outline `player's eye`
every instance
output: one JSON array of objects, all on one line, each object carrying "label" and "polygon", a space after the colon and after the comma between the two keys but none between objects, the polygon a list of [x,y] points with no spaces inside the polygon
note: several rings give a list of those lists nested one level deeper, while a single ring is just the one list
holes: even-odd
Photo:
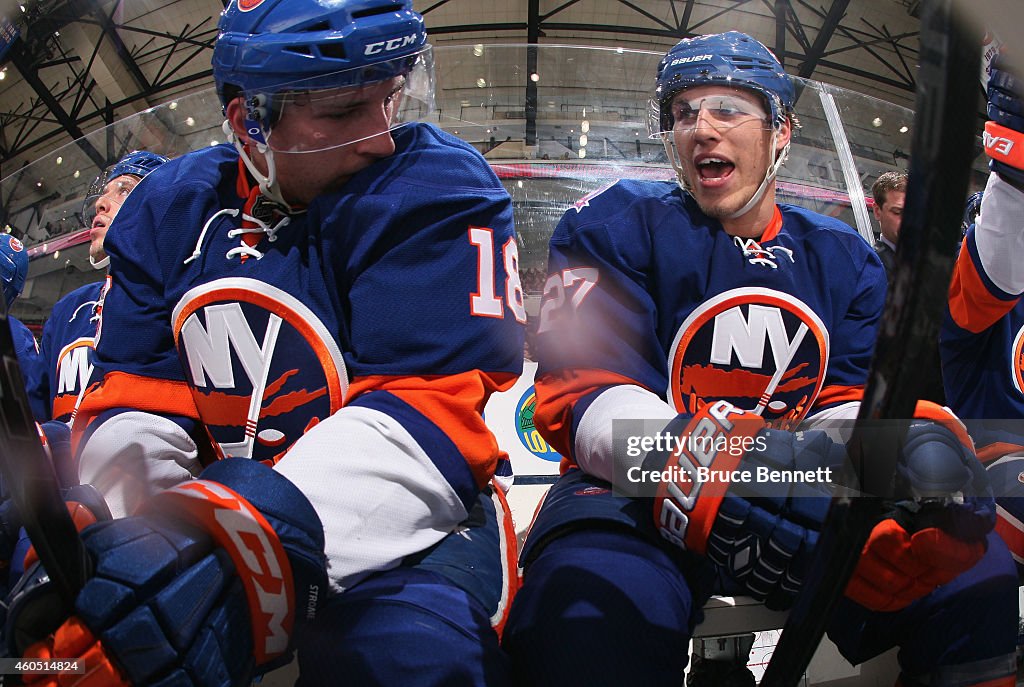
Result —
[{"label": "player's eye", "polygon": [[705,102],[705,106],[711,115],[717,118],[724,119],[733,119],[748,113],[739,107],[731,100],[723,99],[721,100],[710,100]]},{"label": "player's eye", "polygon": [[692,108],[686,103],[680,103],[673,106],[673,119],[675,123],[689,126],[696,123],[699,111]]}]

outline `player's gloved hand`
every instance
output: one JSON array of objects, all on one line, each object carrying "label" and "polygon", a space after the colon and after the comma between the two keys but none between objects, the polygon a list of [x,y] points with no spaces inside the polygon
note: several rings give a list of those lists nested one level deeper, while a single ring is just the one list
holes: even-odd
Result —
[{"label": "player's gloved hand", "polygon": [[45,596],[29,572],[12,595],[6,633],[12,655],[43,658],[51,656],[84,658],[86,676],[62,676],[62,684],[181,684],[248,685],[255,673],[286,661],[294,628],[314,615],[327,590],[323,532],[318,516],[301,492],[285,478],[259,462],[231,458],[214,464],[199,479],[154,495],[134,517],[96,524],[83,531],[83,541],[94,562],[94,574],[76,598],[75,615],[42,641],[24,647]]},{"label": "player's gloved hand", "polygon": [[[24,560],[30,546],[23,528],[21,519],[6,489],[1,489],[2,499],[0,506],[0,589],[5,597],[10,586],[19,580],[25,569]],[[54,466],[60,485],[65,490],[78,482],[68,477],[73,473],[70,443],[70,428],[64,423],[55,420],[36,425],[40,439]],[[84,504],[85,509],[103,502],[98,492],[80,492],[76,495],[63,494],[73,515],[83,509],[77,504]],[[101,518],[110,518],[108,510],[105,504],[93,511]],[[80,529],[98,518],[94,518],[80,525]]]},{"label": "player's gloved hand", "polygon": [[[103,496],[91,485],[77,485],[70,488],[62,489],[61,494],[77,530],[81,531],[90,525],[100,521],[111,519],[111,515]],[[26,570],[38,560],[38,558],[25,529],[21,528],[18,536],[18,540],[10,560],[10,583],[12,587],[18,582]]]},{"label": "player's gloved hand", "polygon": [[986,152],[990,158],[990,169],[998,173],[1004,180],[1020,189],[1024,190],[1024,89],[1021,80],[1001,67],[998,56],[992,65],[990,79],[988,85],[988,99],[987,112],[989,119],[985,126],[984,145]]},{"label": "player's gloved hand", "polygon": [[905,496],[872,531],[845,592],[849,598],[872,610],[895,611],[904,608],[974,566],[985,553],[987,536],[995,524],[996,509],[986,472],[971,448],[946,427],[932,422],[922,422],[911,425],[897,467],[897,493]]},{"label": "player's gloved hand", "polygon": [[[845,450],[821,432],[794,433],[766,428],[761,417],[738,409],[725,402],[717,402],[691,419],[681,415],[665,429],[674,433],[673,424],[688,423],[681,435],[709,438],[708,450],[684,451],[678,458],[672,457],[669,464],[682,466],[688,473],[673,482],[663,483],[655,500],[655,520],[663,537],[687,550],[703,553],[749,589],[750,594],[772,608],[788,608],[799,589],[830,504],[831,467],[834,472],[845,458]],[[661,471],[666,455],[649,455],[643,468]],[[807,481],[775,481],[800,475]],[[688,444],[700,449],[700,442]]]}]

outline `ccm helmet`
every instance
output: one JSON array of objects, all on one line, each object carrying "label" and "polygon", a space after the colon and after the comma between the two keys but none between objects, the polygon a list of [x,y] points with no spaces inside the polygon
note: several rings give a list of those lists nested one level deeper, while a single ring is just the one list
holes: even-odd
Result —
[{"label": "ccm helmet", "polygon": [[313,152],[352,142],[324,138],[312,148],[279,150],[271,143],[270,131],[291,97],[301,96],[308,103],[311,92],[330,92],[336,89],[364,86],[400,76],[405,76],[390,126],[424,118],[433,108],[433,63],[422,16],[412,9],[412,0],[231,0],[221,17],[212,60],[214,80],[223,106],[241,94],[245,99],[246,127],[252,140],[279,152]]}]

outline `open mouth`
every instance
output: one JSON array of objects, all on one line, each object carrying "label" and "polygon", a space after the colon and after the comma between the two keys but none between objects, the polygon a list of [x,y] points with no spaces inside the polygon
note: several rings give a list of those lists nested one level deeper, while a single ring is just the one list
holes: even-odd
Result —
[{"label": "open mouth", "polygon": [[733,172],[735,168],[734,164],[724,159],[710,156],[701,158],[696,161],[696,167],[698,175],[701,181],[705,183],[713,183],[723,181],[729,177]]}]

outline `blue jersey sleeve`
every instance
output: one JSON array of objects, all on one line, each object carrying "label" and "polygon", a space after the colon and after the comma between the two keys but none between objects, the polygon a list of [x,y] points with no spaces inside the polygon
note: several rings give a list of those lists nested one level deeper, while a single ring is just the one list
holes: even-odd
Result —
[{"label": "blue jersey sleeve", "polygon": [[9,316],[8,320],[10,324],[17,358],[21,369],[29,399],[29,405],[35,419],[40,422],[48,421],[49,417],[45,396],[39,394],[42,384],[43,370],[44,364],[36,341],[31,331],[21,321]]}]

